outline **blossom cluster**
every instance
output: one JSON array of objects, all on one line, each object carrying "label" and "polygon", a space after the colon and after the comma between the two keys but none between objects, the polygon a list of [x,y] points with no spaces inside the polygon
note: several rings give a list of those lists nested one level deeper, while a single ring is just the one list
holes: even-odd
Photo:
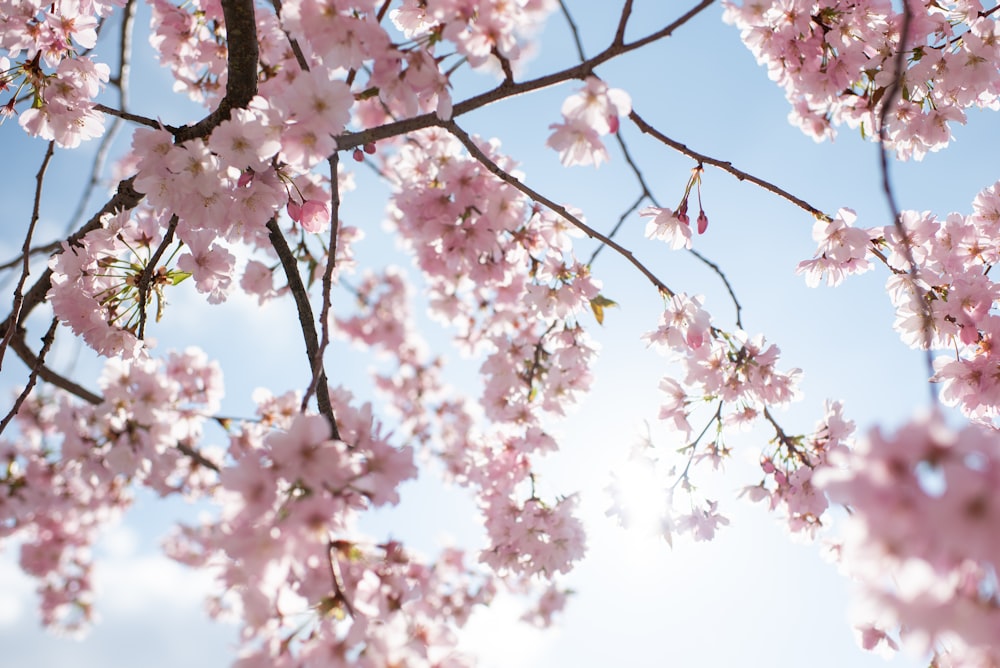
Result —
[{"label": "blossom cluster", "polygon": [[600,137],[618,132],[619,116],[628,115],[631,111],[631,98],[624,90],[610,88],[603,80],[591,75],[584,81],[584,88],[565,99],[561,110],[563,122],[550,125],[554,131],[546,142],[548,146],[559,152],[561,162],[564,166],[592,164],[596,167],[610,158]]},{"label": "blossom cluster", "polygon": [[4,467],[0,476],[0,511],[6,519],[0,526],[0,537],[21,539],[20,562],[25,572],[37,578],[44,623],[71,631],[83,630],[93,619],[92,546],[102,529],[131,505],[134,486],[143,485],[161,494],[202,494],[213,484],[204,457],[189,457],[201,440],[206,417],[218,411],[222,393],[221,371],[199,350],[191,349],[167,355],[166,359],[108,360],[99,383],[105,398],[98,404],[81,404],[64,395],[36,395],[23,405],[18,415],[19,439],[0,441]]},{"label": "blossom cluster", "polygon": [[94,101],[111,74],[108,66],[83,53],[96,47],[98,22],[108,16],[114,7],[123,5],[122,0],[60,0],[53,2],[7,0],[0,5],[0,94],[10,95],[0,108],[0,121],[17,113],[17,105],[26,98],[33,102],[20,112],[19,123],[29,134],[53,141],[64,148],[75,148],[83,141],[102,135],[104,115],[94,108]]},{"label": "blossom cluster", "polygon": [[171,540],[170,555],[190,565],[218,567],[221,589],[211,609],[215,615],[239,614],[244,623],[242,656],[235,665],[381,666],[396,663],[435,665],[469,665],[455,650],[454,626],[464,624],[475,605],[489,601],[495,588],[487,577],[463,565],[464,554],[450,549],[429,563],[394,541],[378,543],[358,532],[357,517],[368,508],[399,503],[398,485],[417,474],[412,447],[395,447],[367,404],[357,406],[348,391],[336,390],[331,395],[342,440],[333,438],[326,417],[300,414],[300,397],[294,393],[279,396],[257,391],[258,420],[244,422],[232,430],[225,465],[219,468],[217,497],[223,502],[221,518],[196,526],[185,527]]},{"label": "blossom cluster", "polygon": [[843,209],[834,220],[816,222],[813,236],[819,243],[815,258],[798,265],[810,285],[818,284],[825,272],[828,284],[837,285],[847,275],[870,269],[870,258],[878,257],[891,270],[886,290],[897,312],[894,326],[905,343],[913,347],[949,351],[935,360],[934,381],[941,385],[941,399],[946,405],[959,407],[968,418],[989,423],[1000,413],[1000,394],[993,371],[998,362],[993,341],[1000,327],[994,308],[1000,289],[990,275],[990,269],[1000,258],[1000,253],[992,241],[1000,231],[1000,182],[981,191],[973,201],[971,214],[952,213],[941,219],[929,212],[903,211],[897,225],[864,229],[854,227],[855,214]]},{"label": "blossom cluster", "polygon": [[[560,580],[586,552],[577,494],[548,491],[534,472],[538,458],[559,447],[551,428],[590,389],[598,347],[586,327],[611,302],[572,242],[584,214],[527,197],[524,176],[497,141],[467,136],[453,122],[452,75],[465,65],[503,78],[491,96],[513,89],[536,28],[557,5],[553,0],[399,0],[288,0],[250,5],[260,54],[251,77],[258,94],[235,105],[228,98],[230,39],[222,0],[152,0],[150,42],[180,91],[212,111],[186,129],[103,107],[141,124],[119,164],[120,192],[134,190],[134,201],[98,216],[50,258],[46,297],[58,319],[107,360],[98,395],[29,395],[18,416],[20,437],[0,443],[0,537],[21,540],[21,567],[39,581],[45,623],[80,629],[93,615],[89,549],[101,527],[127,507],[137,486],[217,502],[218,515],[179,530],[168,545],[172,557],[218,575],[212,613],[241,619],[239,668],[309,666],[470,665],[456,647],[456,630],[501,587],[538,596],[525,619],[546,626],[567,601]],[[936,418],[910,424],[893,438],[875,432],[855,449],[852,423],[833,401],[812,434],[789,435],[772,413],[796,398],[800,371],[779,369],[779,349],[759,335],[719,327],[697,297],[653,281],[664,301],[660,323],[644,337],[676,370],[662,378],[660,418],[682,442],[687,464],[668,489],[658,529],[669,543],[678,533],[709,541],[729,520],[688,479],[693,465],[720,466],[731,454],[725,431],[758,423],[775,432],[759,457],[763,478],[742,493],[786,515],[790,530],[812,536],[825,522],[829,494],[855,510],[841,555],[845,568],[861,578],[878,613],[861,626],[865,645],[892,644],[896,629],[956,665],[998,663],[996,553],[989,524],[996,501],[995,433],[976,427],[951,432]],[[969,107],[999,107],[997,15],[976,0],[908,0],[909,15],[888,0],[766,0],[726,5],[726,15],[789,97],[794,121],[819,138],[839,122],[885,137],[900,156],[917,158],[945,146]],[[980,193],[969,216],[903,212],[898,225],[861,229],[849,208],[815,222],[816,255],[798,266],[810,285],[835,285],[881,261],[888,267],[897,328],[909,345],[950,351],[934,363],[943,401],[990,427],[1000,411],[995,305],[1000,293],[988,272],[1000,258],[1000,183]],[[210,304],[222,303],[237,286],[263,303],[289,293],[308,301],[330,278],[355,304],[323,294],[323,331],[391,361],[372,375],[388,414],[315,377],[310,388],[333,408],[314,415],[298,393],[256,392],[253,419],[213,418],[226,432],[225,448],[205,446],[204,425],[220,410],[222,372],[197,349],[155,357],[145,329],[164,314],[169,289],[188,278]],[[93,54],[99,26],[120,0],[0,1],[0,114],[15,115],[26,132],[70,149],[105,131],[96,100],[105,83],[124,87]],[[418,454],[436,456],[447,479],[471,490],[481,515],[485,545],[476,555],[451,548],[425,559],[397,541],[372,538],[357,529],[364,512],[400,502],[400,486],[419,475]],[[361,231],[340,221],[340,203],[353,178],[336,156],[350,149],[391,185],[386,225],[415,264],[348,277]],[[604,140],[632,110],[630,96],[590,73],[565,101],[547,142],[566,167],[608,161]],[[445,328],[456,353],[476,359],[482,391],[475,397],[447,385],[444,366],[418,333],[412,305],[422,299],[429,317]],[[688,200],[698,193],[697,231],[707,231],[698,163],[676,208],[646,207],[646,235],[678,249],[692,246]],[[687,513],[671,508],[682,492],[691,498]],[[901,49],[906,70],[897,78],[894,64]],[[885,588],[884,573],[899,574],[895,588]],[[942,534],[924,531],[926,516]]]},{"label": "blossom cluster", "polygon": [[1000,495],[997,432],[973,424],[957,430],[948,427],[938,413],[912,421],[890,436],[875,429],[851,451],[843,450],[830,457],[830,464],[817,475],[817,484],[838,502],[849,504],[852,512],[839,549],[840,562],[861,585],[868,604],[870,618],[861,620],[866,645],[896,644],[890,633],[899,632],[904,642],[921,652],[936,651],[935,665],[962,666],[996,665],[1000,658],[1000,601],[995,580],[1000,557],[995,531]]},{"label": "blossom cluster", "polygon": [[941,403],[956,407],[974,423],[957,430],[947,426],[939,414],[912,420],[891,437],[875,430],[853,447],[841,447],[848,430],[842,421],[828,423],[833,447],[824,447],[825,456],[809,463],[817,469],[814,485],[853,511],[837,556],[844,569],[862,582],[866,605],[858,624],[864,646],[870,649],[898,647],[895,634],[919,652],[934,651],[937,665],[970,666],[995,665],[1000,657],[995,640],[997,619],[996,576],[997,556],[990,542],[997,465],[996,418],[1000,411],[1000,396],[996,388],[996,302],[1000,292],[989,271],[999,258],[994,240],[1000,229],[1000,183],[977,194],[970,214],[951,213],[942,219],[928,212],[902,211],[897,224],[865,229],[853,227],[854,214],[843,209],[835,219],[817,222],[813,233],[819,244],[815,259],[799,264],[810,284],[817,285],[825,272],[831,285],[868,268],[875,257],[890,269],[886,288],[896,312],[895,329],[909,346],[945,352],[934,360],[932,382],[939,383]]},{"label": "blossom cluster", "polygon": [[[884,0],[772,0],[742,3],[726,1],[725,19],[740,28],[742,39],[774,81],[784,88],[792,109],[789,120],[817,139],[834,136],[834,125],[844,123],[876,138],[882,134],[899,157],[921,159],[926,153],[944,148],[952,139],[950,125],[965,122],[967,108],[996,108],[1000,102],[1000,35],[994,10],[985,10],[980,0],[907,0],[908,19],[899,4]],[[881,128],[882,108],[891,101],[892,106]],[[902,49],[902,72],[897,73],[897,56]],[[908,26],[907,36],[901,37],[904,25]]]}]

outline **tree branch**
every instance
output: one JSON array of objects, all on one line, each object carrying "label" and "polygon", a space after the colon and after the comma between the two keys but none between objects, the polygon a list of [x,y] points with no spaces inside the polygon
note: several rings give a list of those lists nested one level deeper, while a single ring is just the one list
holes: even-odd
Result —
[{"label": "tree branch", "polygon": [[257,38],[253,0],[221,0],[225,23],[227,40],[227,73],[226,92],[218,107],[196,124],[182,128],[175,133],[175,141],[179,143],[195,138],[208,136],[222,121],[229,119],[232,108],[245,108],[257,92],[259,46]]},{"label": "tree branch", "polygon": [[19,394],[15,400],[14,404],[10,410],[0,422],[0,434],[2,434],[8,425],[13,419],[20,409],[25,399],[28,397],[44,367],[43,361],[49,350],[54,339],[54,333],[58,323],[57,319],[53,318],[47,331],[43,339],[43,346],[30,372],[28,381],[25,387]]},{"label": "tree branch", "polygon": [[137,338],[143,339],[145,335],[146,313],[146,305],[153,274],[160,259],[168,246],[172,243],[174,232],[179,222],[177,214],[171,216],[164,238],[154,253],[147,262],[139,278],[137,288],[137,306],[139,310],[139,320],[137,334]]},{"label": "tree branch", "polygon": [[479,162],[489,171],[533,200],[546,206],[592,238],[602,242],[616,251],[640,271],[663,295],[671,296],[675,293],[632,254],[633,253],[616,242],[592,228],[561,206],[531,188],[501,168],[482,151],[465,131],[452,121],[440,121],[439,125],[454,135]]},{"label": "tree branch", "polygon": [[[505,81],[493,89],[454,105],[452,119],[503,99],[549,87],[573,79],[583,79],[590,75],[596,66],[653,42],[667,37],[713,3],[715,0],[702,0],[699,4],[679,18],[663,28],[630,44],[613,44],[600,53],[580,64],[539,78],[510,85]],[[335,138],[339,150],[349,150],[362,145],[440,125],[441,121],[434,113],[428,113],[355,132],[345,132]]]},{"label": "tree branch", "polygon": [[633,2],[633,0],[625,0],[619,20],[615,35],[613,40],[613,44],[623,44],[628,20],[631,14]]},{"label": "tree branch", "polygon": [[[314,319],[308,293],[298,272],[297,262],[278,225],[275,218],[271,218],[266,225],[269,232],[269,238],[280,260],[297,308],[308,360],[311,368],[319,353]],[[333,438],[340,440],[339,432],[330,401],[328,385],[325,371],[321,368],[316,377],[317,405],[321,414],[328,420]]]},{"label": "tree branch", "polygon": [[31,218],[22,247],[22,270],[14,291],[12,309],[9,319],[10,323],[0,340],[0,367],[1,369],[5,352],[17,328],[22,320],[21,311],[24,300],[22,291],[30,271],[29,257],[32,237],[40,214],[41,194],[47,168],[54,153],[54,142],[50,141],[36,176],[36,185]]},{"label": "tree branch", "polygon": [[586,57],[578,27],[571,15],[564,1],[565,0],[558,0],[562,13],[567,21],[576,50],[580,61],[585,61]]},{"label": "tree branch", "polygon": [[668,137],[647,122],[633,110],[629,115],[629,119],[644,133],[650,135],[669,147],[702,163],[710,165],[729,173],[741,181],[747,181],[781,197],[801,208],[817,218],[828,221],[832,218],[824,212],[776,185],[734,167],[730,162],[721,160],[696,152],[685,145]]},{"label": "tree branch", "polygon": [[54,339],[54,331],[51,336],[47,334],[43,341],[43,348],[39,355],[35,355],[24,339],[24,329],[19,327],[11,340],[11,347],[31,370],[33,374],[37,371],[37,377],[76,396],[91,404],[98,404],[103,401],[102,397],[92,392],[59,374],[44,364],[44,355],[52,342],[48,338]]},{"label": "tree branch", "polygon": [[340,198],[338,173],[339,159],[339,153],[335,152],[328,160],[331,183],[331,190],[330,235],[327,260],[322,281],[322,302],[320,318],[321,339],[315,356],[312,360],[312,380],[303,398],[302,409],[304,411],[311,395],[316,389],[320,377],[323,372],[323,357],[330,340],[329,331],[329,317],[331,304],[332,282],[332,275],[335,268],[339,229],[339,211],[341,202]]}]

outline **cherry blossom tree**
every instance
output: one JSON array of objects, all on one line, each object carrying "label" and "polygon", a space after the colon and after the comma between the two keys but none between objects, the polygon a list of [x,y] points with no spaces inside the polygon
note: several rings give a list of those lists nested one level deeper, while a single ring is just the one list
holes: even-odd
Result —
[{"label": "cherry blossom tree", "polygon": [[[24,132],[45,146],[20,253],[0,267],[14,288],[0,328],[0,365],[19,357],[27,369],[0,423],[0,539],[18,543],[20,567],[37,582],[42,620],[54,628],[84,630],[94,614],[92,543],[144,490],[197,499],[215,509],[209,520],[179,526],[165,547],[172,558],[217,578],[212,614],[240,620],[238,666],[473,665],[476,658],[456,649],[458,633],[474,611],[505,590],[526,595],[525,620],[546,627],[568,602],[564,580],[587,547],[576,494],[542,489],[537,462],[564,447],[554,429],[594,384],[600,329],[617,304],[601,261],[615,253],[659,304],[639,345],[663,354],[657,419],[682,446],[662,490],[661,537],[709,541],[730,522],[699,481],[734,456],[728,434],[752,426],[766,430],[757,475],[739,495],[769,508],[803,538],[832,537],[840,567],[860,584],[866,606],[856,625],[865,649],[916,648],[938,666],[1000,666],[1000,523],[1000,463],[997,286],[988,274],[1000,257],[1000,184],[987,184],[965,212],[917,212],[897,204],[889,166],[945,149],[969,112],[1000,106],[1000,33],[994,8],[976,0],[707,0],[676,8],[660,26],[637,23],[633,0],[624,0],[598,51],[588,52],[574,22],[588,5],[550,0],[152,0],[149,30],[135,26],[135,0],[0,0],[0,88],[5,134]],[[811,431],[784,426],[778,410],[798,398],[801,371],[782,362],[776,333],[745,329],[738,289],[697,244],[718,229],[703,189],[708,173],[726,174],[785,202],[811,225],[816,254],[798,264],[799,280],[836,286],[863,272],[882,271],[902,342],[925,352],[931,402],[902,428],[858,434],[842,401],[832,397]],[[778,184],[678,141],[604,71],[620,59],[638,57],[702,19],[714,4],[787,97],[791,122],[818,141],[847,125],[880,146],[887,217],[866,228],[850,207],[826,213]],[[180,326],[173,293],[188,284],[219,310],[233,294],[295,304],[306,373],[291,392],[255,391],[255,415],[237,418],[221,412],[225,369],[196,347],[164,352],[155,345],[156,333]],[[547,146],[567,170],[617,169],[630,175],[637,195],[611,226],[542,191],[496,139],[469,131],[469,116],[554,87],[564,102],[517,121],[549,128]],[[422,555],[396,539],[366,534],[358,525],[374,509],[399,504],[402,483],[437,473],[475,496],[487,547]],[[350,218],[351,195],[360,169],[375,172],[388,190],[384,222],[414,266],[411,271],[357,260],[367,226]],[[36,239],[53,157],[98,145],[81,206],[60,239]],[[174,92],[203,108],[182,125],[163,122],[157,109],[130,99],[132,36],[142,34],[170,75]],[[706,266],[731,298],[735,318],[715,316],[696,286],[670,285],[642,249],[619,241],[625,223],[641,226],[657,254],[688,253]],[[565,21],[575,39],[576,64],[535,77],[523,75],[546,22]],[[629,149],[632,141],[690,160],[690,171],[663,202]],[[344,385],[332,342],[345,341],[383,362],[371,372],[377,402]],[[104,361],[99,378],[79,377],[49,362],[57,338],[81,341]],[[463,363],[478,371],[476,395],[450,384],[447,370]],[[650,442],[633,453],[638,462],[660,457]]]}]

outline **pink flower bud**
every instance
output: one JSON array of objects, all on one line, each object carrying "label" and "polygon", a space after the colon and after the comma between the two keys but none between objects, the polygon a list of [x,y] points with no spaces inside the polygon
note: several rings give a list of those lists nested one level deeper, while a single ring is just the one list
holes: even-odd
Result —
[{"label": "pink flower bud", "polygon": [[356,148],[353,152],[352,156],[355,161],[359,162],[363,162],[364,158],[364,153],[360,148]]},{"label": "pink flower bud", "polygon": [[376,150],[376,145],[371,142],[365,144],[363,148],[364,152],[370,155],[375,154]]},{"label": "pink flower bud", "polygon": [[608,117],[609,133],[613,134],[618,132],[620,125],[619,118],[616,114]]},{"label": "pink flower bud", "polygon": [[701,209],[697,219],[697,229],[699,234],[703,234],[706,230],[708,225],[708,219],[704,211]]},{"label": "pink flower bud", "polygon": [[241,173],[237,184],[239,188],[243,188],[248,186],[253,181],[255,174],[254,170],[249,169]]},{"label": "pink flower bud", "polygon": [[687,213],[688,205],[687,198],[685,198],[680,204],[676,212],[676,216],[683,224],[688,225],[690,224],[690,219]]}]

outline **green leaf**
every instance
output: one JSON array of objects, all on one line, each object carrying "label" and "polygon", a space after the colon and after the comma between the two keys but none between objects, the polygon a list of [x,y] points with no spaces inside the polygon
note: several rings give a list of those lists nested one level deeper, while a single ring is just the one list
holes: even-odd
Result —
[{"label": "green leaf", "polygon": [[604,309],[610,307],[616,307],[619,305],[614,301],[609,299],[600,294],[590,300],[591,307],[597,321],[600,325],[603,325],[604,315]]},{"label": "green leaf", "polygon": [[171,284],[175,286],[179,284],[185,280],[191,277],[192,273],[177,270],[173,270],[168,273],[168,277],[171,281]]}]

